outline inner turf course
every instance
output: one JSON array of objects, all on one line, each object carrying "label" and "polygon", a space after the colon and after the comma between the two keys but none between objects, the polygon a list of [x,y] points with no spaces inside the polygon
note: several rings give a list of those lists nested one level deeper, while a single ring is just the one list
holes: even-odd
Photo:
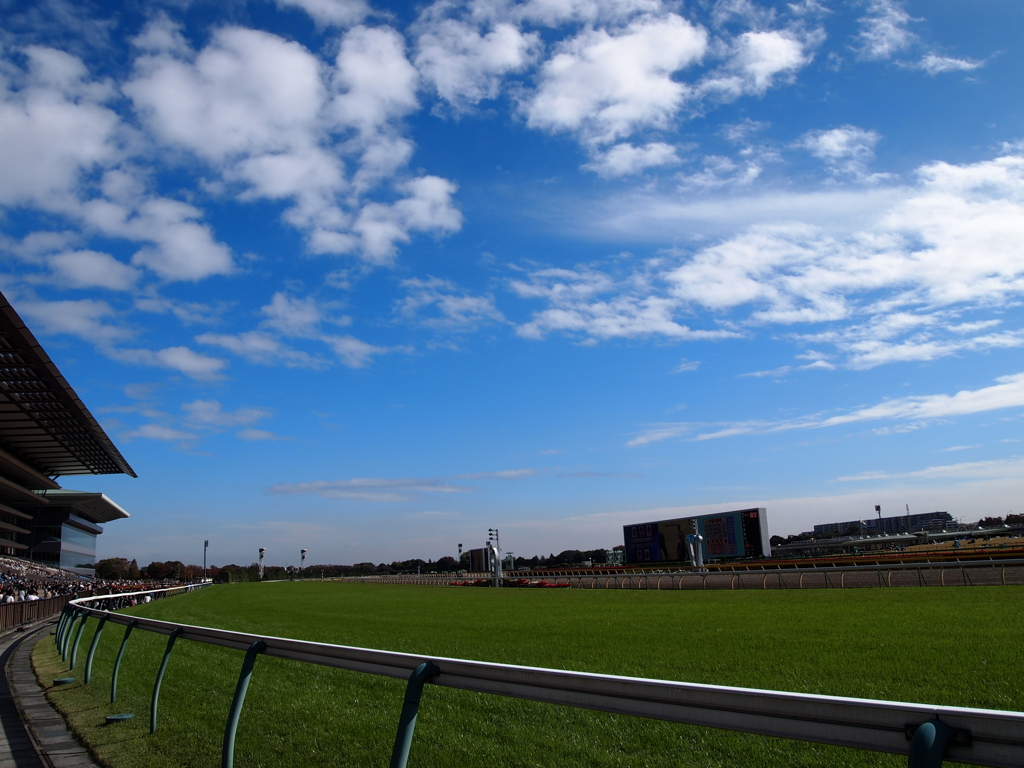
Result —
[{"label": "inner turf course", "polygon": [[[1013,586],[908,590],[712,592],[463,589],[326,582],[223,585],[131,610],[155,618],[247,632],[422,654],[691,682],[1009,710],[1024,710],[1024,677],[1020,673],[1024,589]],[[427,686],[424,694],[409,766],[782,766],[898,766],[904,758],[572,709]],[[94,683],[53,689],[50,694],[102,760],[115,768],[217,765],[227,712],[243,653],[184,641],[177,644],[162,686],[159,733],[148,735],[149,698],[167,638],[142,632],[133,633],[120,673],[118,703],[109,705],[109,679],[122,632],[109,628],[103,634],[93,667]],[[258,658],[239,730],[235,763],[238,768],[306,765],[387,766],[404,690],[404,682],[266,657]],[[65,675],[50,641],[36,647],[35,660],[44,682]],[[121,726],[103,727],[105,714],[134,711],[138,717]],[[81,643],[87,649],[96,622],[90,622]]]}]

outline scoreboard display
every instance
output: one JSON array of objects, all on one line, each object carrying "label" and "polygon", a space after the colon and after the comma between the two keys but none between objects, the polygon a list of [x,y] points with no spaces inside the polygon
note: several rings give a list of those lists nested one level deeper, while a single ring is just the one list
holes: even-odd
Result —
[{"label": "scoreboard display", "polygon": [[702,549],[704,559],[727,559],[763,557],[770,556],[766,508],[752,508],[727,512],[637,524],[624,526],[625,563],[630,564],[657,562],[689,562],[686,538],[690,533],[703,536]]}]

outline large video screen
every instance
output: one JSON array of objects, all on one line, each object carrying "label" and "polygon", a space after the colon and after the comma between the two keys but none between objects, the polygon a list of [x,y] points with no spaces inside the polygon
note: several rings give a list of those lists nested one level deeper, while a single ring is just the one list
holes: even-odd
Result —
[{"label": "large video screen", "polygon": [[762,557],[770,555],[766,508],[752,508],[727,512],[629,525],[624,526],[625,560],[627,564],[657,562],[689,562],[686,535],[697,534],[703,536],[702,549],[704,560],[713,560]]}]

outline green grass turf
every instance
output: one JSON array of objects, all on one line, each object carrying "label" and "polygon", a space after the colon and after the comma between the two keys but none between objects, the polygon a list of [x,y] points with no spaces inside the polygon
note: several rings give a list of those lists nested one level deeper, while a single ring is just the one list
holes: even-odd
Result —
[{"label": "green grass turf", "polygon": [[[1020,639],[1024,633],[1024,587],[773,591],[503,590],[316,582],[224,585],[130,610],[155,618],[256,633],[433,655],[703,683],[997,709],[1024,710]],[[418,767],[485,766],[489,768],[691,766],[900,766],[905,758],[606,714],[427,686],[425,690],[409,765]],[[103,631],[89,687],[82,684],[85,657],[96,623],[89,621],[79,649],[78,683],[49,692],[100,760],[115,768],[218,765],[225,721],[244,653],[185,641],[176,645],[161,691],[159,733],[148,734],[149,700],[166,637],[135,631],[121,669],[118,703],[109,705],[110,674],[123,629],[111,624]],[[313,765],[380,767],[388,765],[405,682],[259,656],[239,729],[235,763],[238,768]],[[33,659],[44,682],[64,675],[51,640],[38,643]],[[103,726],[104,715],[128,711],[138,716],[126,724]]]}]

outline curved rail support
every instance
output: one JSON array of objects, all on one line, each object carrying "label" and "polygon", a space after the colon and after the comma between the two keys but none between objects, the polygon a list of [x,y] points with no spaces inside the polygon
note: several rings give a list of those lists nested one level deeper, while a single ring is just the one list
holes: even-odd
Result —
[{"label": "curved rail support", "polygon": [[222,754],[222,768],[233,768],[234,750],[237,728],[247,690],[254,667],[256,656],[266,650],[266,642],[259,640],[250,645],[245,656],[229,713],[224,739]]},{"label": "curved rail support", "polygon": [[84,629],[88,619],[88,614],[83,611],[82,616],[74,641],[71,652],[71,657],[69,669],[73,670],[76,666],[77,658],[77,653],[80,642],[84,632]]},{"label": "curved rail support", "polygon": [[114,664],[111,681],[111,703],[116,702],[117,685],[119,668],[124,655],[127,643],[133,629],[138,624],[138,620],[132,620],[126,627],[122,642]]},{"label": "curved rail support", "polygon": [[157,727],[158,703],[160,690],[162,682],[169,660],[172,651],[177,638],[184,632],[183,628],[179,627],[171,632],[166,646],[165,653],[158,671],[152,695],[150,725],[150,733],[155,735]]},{"label": "curved rail support", "polygon": [[103,628],[109,616],[105,615],[100,618],[99,623],[92,639],[86,661],[85,676],[85,684],[91,682],[91,674],[93,661]]},{"label": "curved rail support", "polygon": [[60,615],[56,629],[54,633],[55,639],[55,643],[59,649],[62,636],[68,618],[73,610],[74,609],[66,604]]},{"label": "curved rail support", "polygon": [[68,620],[65,625],[64,631],[60,643],[61,661],[67,660],[70,643],[70,637],[73,631],[74,623],[81,612],[78,608],[73,608]]},{"label": "curved rail support", "polygon": [[426,682],[440,674],[440,669],[430,662],[424,662],[416,667],[409,679],[402,709],[390,764],[390,768],[406,768],[415,727],[423,687]]},{"label": "curved rail support", "polygon": [[950,728],[940,720],[936,719],[922,724],[915,731],[911,742],[908,763],[908,768],[941,768],[944,752],[950,738]]}]

